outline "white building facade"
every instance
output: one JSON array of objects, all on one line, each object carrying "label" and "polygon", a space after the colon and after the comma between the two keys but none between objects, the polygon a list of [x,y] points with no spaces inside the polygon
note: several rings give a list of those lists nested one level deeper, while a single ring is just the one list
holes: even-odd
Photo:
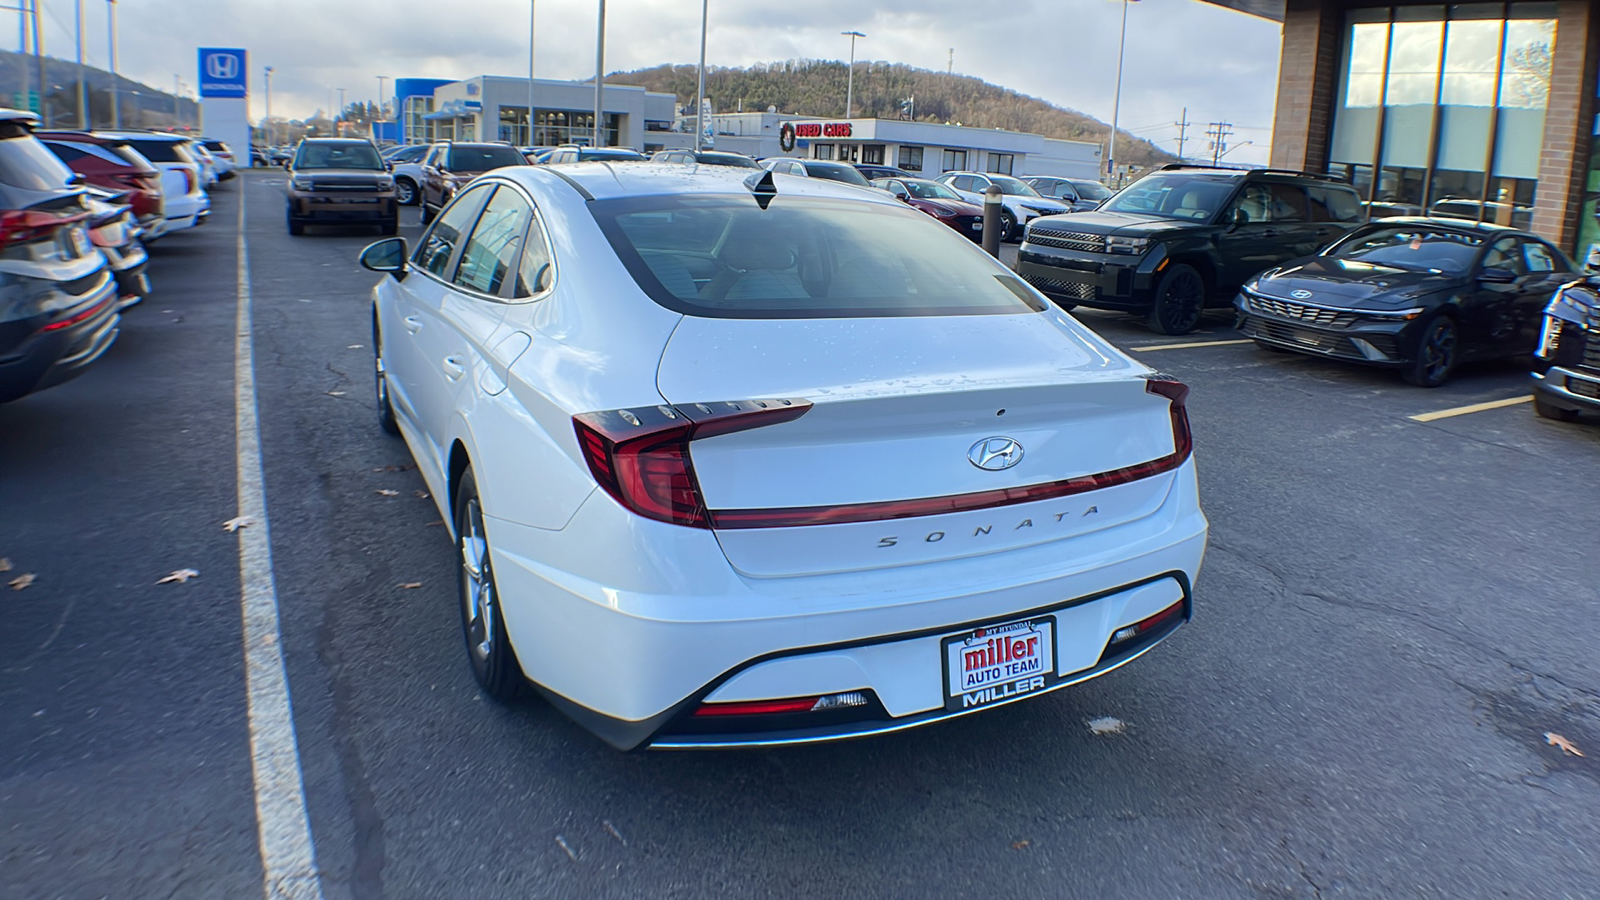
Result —
[{"label": "white building facade", "polygon": [[[540,79],[534,81],[532,122],[530,126],[528,78],[478,76],[435,87],[428,111],[408,125],[406,139],[414,143],[448,139],[462,141],[506,141],[519,146],[553,146],[567,143],[592,144],[594,131],[594,84]],[[658,149],[664,146],[688,146],[693,136],[672,133],[677,100],[673,94],[649,92],[643,87],[606,84],[602,90],[603,145]],[[666,140],[669,135],[682,143]]]},{"label": "white building facade", "polygon": [[1020,175],[1054,175],[1091,179],[1098,179],[1102,167],[1101,146],[1095,143],[1052,139],[1034,134],[924,122],[867,118],[821,119],[769,112],[721,114],[714,116],[716,149],[743,153],[760,158],[779,156],[837,160],[851,163],[894,166],[929,179],[949,171],[973,171]]}]

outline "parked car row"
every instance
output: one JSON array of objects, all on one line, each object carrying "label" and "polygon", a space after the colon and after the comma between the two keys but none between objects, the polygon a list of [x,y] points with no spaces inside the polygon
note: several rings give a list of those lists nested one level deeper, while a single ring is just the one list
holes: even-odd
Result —
[{"label": "parked car row", "polygon": [[[150,294],[145,242],[196,225],[209,211],[206,165],[195,141],[182,136],[138,132],[96,133],[36,130],[37,116],[25,111],[0,110],[0,404],[70,380],[105,353],[118,336],[122,312]],[[210,166],[225,158],[212,153]]]}]

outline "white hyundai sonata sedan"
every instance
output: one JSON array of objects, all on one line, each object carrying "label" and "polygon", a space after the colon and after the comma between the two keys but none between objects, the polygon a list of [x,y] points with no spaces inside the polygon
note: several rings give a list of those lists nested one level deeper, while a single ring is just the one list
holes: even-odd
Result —
[{"label": "white hyundai sonata sedan", "polygon": [[361,262],[386,276],[373,292],[379,422],[404,437],[454,537],[460,557],[459,604],[468,657],[482,689],[504,700],[531,684],[558,707],[616,747],[695,748],[813,742],[894,731],[1013,702],[1103,674],[1141,655],[1187,621],[1206,540],[1184,403],[1188,388],[1133,361],[1062,312],[964,237],[885,195],[820,180],[683,165],[585,163],[499,170],[463,189],[411,250],[399,237],[370,245]]}]

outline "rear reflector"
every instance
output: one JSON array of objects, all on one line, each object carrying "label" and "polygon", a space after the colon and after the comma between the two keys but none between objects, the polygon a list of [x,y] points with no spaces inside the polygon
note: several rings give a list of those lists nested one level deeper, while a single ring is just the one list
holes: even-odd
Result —
[{"label": "rear reflector", "polygon": [[1134,624],[1117,629],[1112,636],[1110,642],[1113,646],[1150,633],[1166,626],[1181,616],[1184,606],[1182,600],[1163,610]]},{"label": "rear reflector", "polygon": [[865,692],[854,691],[816,697],[804,697],[787,699],[703,704],[692,714],[697,717],[767,715],[791,713],[812,712],[852,707],[865,706],[869,703]]}]

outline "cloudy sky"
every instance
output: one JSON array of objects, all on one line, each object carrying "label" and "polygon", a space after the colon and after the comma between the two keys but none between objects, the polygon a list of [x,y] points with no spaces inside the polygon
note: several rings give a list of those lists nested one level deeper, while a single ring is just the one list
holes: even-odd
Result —
[{"label": "cloudy sky", "polygon": [[[377,98],[378,76],[445,77],[526,73],[529,0],[119,0],[120,68],[124,74],[170,91],[176,74],[192,92],[197,46],[245,47],[250,54],[253,117],[262,115],[262,66],[274,65],[273,113],[301,118],[329,104],[330,89],[344,87],[348,101]],[[846,29],[864,32],[856,57],[942,70],[953,47],[954,70],[1110,121],[1121,6],[1116,0],[844,0],[710,0],[707,64],[727,67],[794,58],[845,59],[850,49]],[[1177,121],[1188,107],[1190,154],[1204,152],[1206,122],[1229,121],[1236,131],[1229,161],[1264,162],[1270,135],[1280,33],[1278,25],[1194,0],[1141,0],[1130,5],[1121,120],[1123,127],[1176,151]],[[690,0],[608,0],[606,71],[697,60],[700,3]],[[532,0],[537,9],[537,75],[561,80],[593,77],[597,0]],[[73,0],[44,0],[47,54],[73,56]],[[102,67],[108,62],[106,0],[84,0],[87,60]]]}]

